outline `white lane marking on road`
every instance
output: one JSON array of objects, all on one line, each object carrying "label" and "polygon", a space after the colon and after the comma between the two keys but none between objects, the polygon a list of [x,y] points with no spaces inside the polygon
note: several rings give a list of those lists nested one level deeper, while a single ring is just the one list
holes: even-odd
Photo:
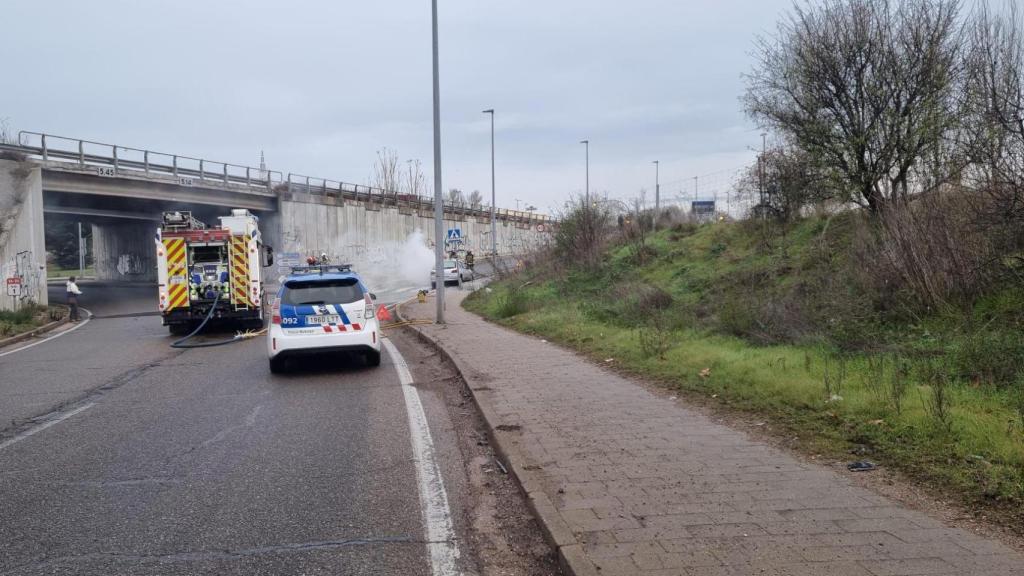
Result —
[{"label": "white lane marking on road", "polygon": [[48,420],[13,437],[1,443],[0,444],[0,450],[4,449],[24,439],[55,425],[76,415],[94,406],[96,403],[88,403],[64,414],[58,417]]},{"label": "white lane marking on road", "polygon": [[460,554],[453,526],[451,513],[442,475],[435,459],[435,451],[426,416],[417,390],[411,385],[413,380],[406,362],[392,342],[382,338],[382,343],[393,361],[400,380],[406,405],[419,487],[419,494],[426,531],[428,549],[434,576],[454,576],[460,574],[456,562]]},{"label": "white lane marking on road", "polygon": [[86,309],[80,307],[80,310],[87,312],[88,316],[85,320],[79,323],[75,326],[69,329],[30,344],[5,352],[0,353],[0,357],[1,357],[31,348],[38,345],[60,337],[70,333],[86,325],[93,317],[92,313]]}]

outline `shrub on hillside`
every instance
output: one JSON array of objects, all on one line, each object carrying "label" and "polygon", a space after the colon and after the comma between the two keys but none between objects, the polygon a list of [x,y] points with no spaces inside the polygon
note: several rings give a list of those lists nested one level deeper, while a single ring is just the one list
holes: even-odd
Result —
[{"label": "shrub on hillside", "polygon": [[1017,381],[1018,375],[1024,372],[1024,336],[1015,330],[999,331],[985,328],[961,340],[949,350],[950,362],[952,368],[959,377],[975,383],[984,383],[1002,386],[1009,386]]},{"label": "shrub on hillside", "polygon": [[565,264],[590,270],[596,269],[600,265],[608,239],[610,216],[605,206],[597,203],[588,204],[583,199],[573,203],[567,214],[562,218],[555,235],[555,251]]}]

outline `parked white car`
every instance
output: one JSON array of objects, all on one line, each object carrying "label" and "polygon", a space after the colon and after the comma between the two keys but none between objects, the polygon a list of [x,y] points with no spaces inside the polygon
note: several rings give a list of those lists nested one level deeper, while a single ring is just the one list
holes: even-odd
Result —
[{"label": "parked white car", "polygon": [[[443,261],[444,271],[444,281],[445,285],[454,284],[460,284],[463,282],[472,280],[473,276],[471,271],[463,266],[461,262],[455,259],[447,259]],[[435,289],[437,285],[436,276],[436,268],[431,270],[431,287]]]}]

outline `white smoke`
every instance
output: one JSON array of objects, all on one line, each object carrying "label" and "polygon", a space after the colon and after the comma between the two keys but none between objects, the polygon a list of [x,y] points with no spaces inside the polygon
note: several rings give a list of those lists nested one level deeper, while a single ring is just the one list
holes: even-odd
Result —
[{"label": "white smoke", "polygon": [[421,230],[416,229],[400,247],[397,256],[397,271],[403,280],[414,285],[429,283],[429,276],[434,264],[434,253],[427,245],[426,238]]}]

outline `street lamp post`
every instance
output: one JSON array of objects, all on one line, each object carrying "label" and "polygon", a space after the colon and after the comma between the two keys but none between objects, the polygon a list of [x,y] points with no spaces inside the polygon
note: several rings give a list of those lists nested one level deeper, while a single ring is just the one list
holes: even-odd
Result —
[{"label": "street lamp post", "polygon": [[656,227],[658,216],[660,213],[660,163],[658,159],[652,162],[656,168],[656,177],[655,200],[655,215],[654,222]]},{"label": "street lamp post", "polygon": [[582,140],[580,143],[585,145],[586,151],[586,173],[585,196],[585,205],[589,206],[590,201],[589,200],[589,140]]},{"label": "street lamp post", "polygon": [[482,112],[490,115],[491,125],[491,155],[492,189],[491,218],[492,258],[497,259],[497,249],[496,245],[497,241],[496,232],[496,206],[495,183],[495,152],[494,119],[495,109],[489,109]]},{"label": "street lamp post", "polygon": [[433,135],[434,169],[435,248],[436,319],[436,324],[444,324],[445,287],[443,262],[444,258],[444,245],[445,239],[442,188],[441,158],[440,111],[438,32],[437,0],[432,0],[432,45],[433,67]]}]

